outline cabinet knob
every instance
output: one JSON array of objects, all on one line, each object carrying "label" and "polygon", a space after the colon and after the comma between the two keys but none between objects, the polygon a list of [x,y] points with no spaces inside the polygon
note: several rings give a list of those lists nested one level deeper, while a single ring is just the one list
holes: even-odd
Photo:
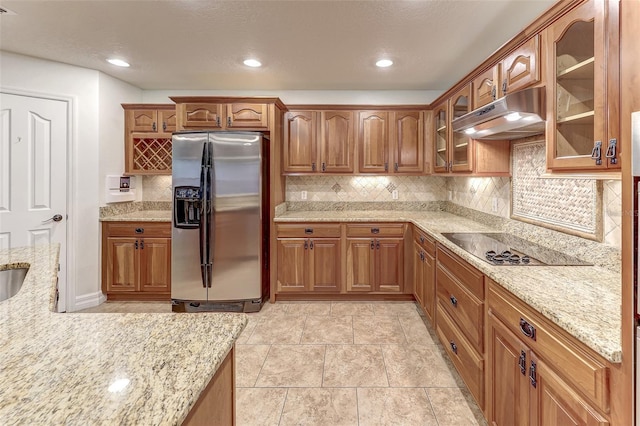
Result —
[{"label": "cabinet knob", "polygon": [[384,171],[387,172],[388,170],[388,162],[385,162],[384,165]]},{"label": "cabinet knob", "polygon": [[506,77],[503,81],[502,88],[503,95],[507,93],[507,81]]},{"label": "cabinet knob", "polygon": [[232,120],[230,116],[228,117],[227,118],[227,126],[230,127],[232,126]]},{"label": "cabinet knob", "polygon": [[136,240],[134,244],[135,249],[137,250],[139,247],[138,240]]},{"label": "cabinet knob", "polygon": [[324,162],[321,163],[321,168],[322,172],[326,172],[326,163]]},{"label": "cabinet knob", "polygon": [[216,121],[217,127],[221,127],[221,121],[219,115],[217,118],[216,116]]},{"label": "cabinet knob", "polygon": [[167,125],[166,122],[163,122],[163,130],[165,133],[167,129]]},{"label": "cabinet knob", "polygon": [[153,122],[152,125],[152,131],[154,131],[154,133],[157,129],[156,122]]},{"label": "cabinet knob", "polygon": [[140,243],[140,249],[144,249],[144,240],[141,240]]},{"label": "cabinet knob", "polygon": [[450,345],[453,352],[456,354],[458,353],[458,350],[457,346],[453,340],[451,342],[450,340]]},{"label": "cabinet knob", "polygon": [[312,167],[311,165],[312,171],[316,171],[316,163],[314,162],[312,162]]},{"label": "cabinet knob", "polygon": [[536,330],[534,326],[529,323],[525,319],[521,317],[519,322],[520,328],[523,334],[528,337],[535,341],[536,339]]},{"label": "cabinet knob", "polygon": [[370,248],[372,251],[375,247],[375,245],[374,240],[371,240],[370,243]]},{"label": "cabinet knob", "polygon": [[304,244],[304,248],[305,250],[308,249],[308,240],[305,240]]},{"label": "cabinet knob", "polygon": [[310,240],[310,241],[309,247],[312,251],[314,247],[314,243],[313,240]]},{"label": "cabinet knob", "polygon": [[424,243],[425,241],[425,237],[421,235],[420,234],[419,241],[420,239],[420,243]]},{"label": "cabinet knob", "polygon": [[617,139],[613,138],[615,139],[610,139],[605,157],[609,159],[611,164],[617,164],[617,152],[616,154]]},{"label": "cabinet knob", "polygon": [[397,162],[394,164],[394,168],[395,172],[398,172],[399,170],[399,165]]},{"label": "cabinet knob", "polygon": [[456,308],[457,308],[457,304],[458,302],[455,296],[454,295],[450,295],[450,301],[453,307]]}]

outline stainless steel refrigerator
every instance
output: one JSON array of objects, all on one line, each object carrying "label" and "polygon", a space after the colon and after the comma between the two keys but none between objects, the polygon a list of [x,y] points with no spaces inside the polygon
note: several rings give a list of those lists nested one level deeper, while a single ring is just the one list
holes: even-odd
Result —
[{"label": "stainless steel refrigerator", "polygon": [[268,270],[267,248],[268,240],[268,222],[265,218],[268,204],[267,155],[262,155],[269,141],[260,133],[238,132],[200,132],[174,132],[172,140],[172,187],[173,191],[172,248],[172,311],[186,312],[205,311],[237,311],[252,312],[260,310],[265,293]]}]

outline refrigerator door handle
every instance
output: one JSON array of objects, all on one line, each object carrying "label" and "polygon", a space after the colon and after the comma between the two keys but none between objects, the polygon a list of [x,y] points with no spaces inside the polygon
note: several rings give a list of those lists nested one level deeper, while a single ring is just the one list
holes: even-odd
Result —
[{"label": "refrigerator door handle", "polygon": [[207,213],[208,207],[208,169],[207,165],[208,143],[203,144],[203,150],[201,163],[200,184],[200,207],[201,211],[200,218],[199,234],[200,252],[200,258],[202,281],[203,288],[207,288],[208,276],[207,261],[208,257],[207,248],[207,231],[208,217]]},{"label": "refrigerator door handle", "polygon": [[213,174],[213,147],[211,142],[208,142],[207,165],[206,175],[207,177],[207,212],[206,235],[206,255],[207,274],[206,287],[210,289],[212,285],[213,267],[213,255],[215,244],[215,231],[212,231],[213,224],[215,224],[214,216],[215,210],[213,201],[214,195]]}]

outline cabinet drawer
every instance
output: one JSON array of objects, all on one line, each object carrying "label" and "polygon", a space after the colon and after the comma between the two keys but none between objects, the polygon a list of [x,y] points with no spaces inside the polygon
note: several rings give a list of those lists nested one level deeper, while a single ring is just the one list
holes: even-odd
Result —
[{"label": "cabinet drawer", "polygon": [[347,237],[387,237],[392,236],[399,237],[403,237],[405,226],[402,222],[398,224],[353,224],[347,225]]},{"label": "cabinet drawer", "polygon": [[103,230],[105,237],[111,237],[115,236],[122,237],[164,237],[171,238],[171,223],[153,222],[103,222],[104,225]]},{"label": "cabinet drawer", "polygon": [[[605,362],[599,360],[598,355],[571,336],[558,329],[539,314],[502,288],[496,283],[488,279],[489,286],[488,295],[488,306],[491,313],[495,316],[500,318],[503,323],[541,358],[549,365],[553,367],[560,375],[604,411],[609,413],[608,369]],[[523,329],[528,327],[527,334]],[[522,320],[527,322],[521,326]]]},{"label": "cabinet drawer", "polygon": [[340,224],[278,224],[276,226],[278,238],[298,238],[329,237],[339,238],[341,234]]},{"label": "cabinet drawer", "polygon": [[484,318],[483,303],[463,287],[451,273],[438,265],[436,275],[437,300],[442,309],[448,312],[451,317],[458,325],[465,335],[479,352],[483,353],[483,329],[484,331],[483,322]]},{"label": "cabinet drawer", "polygon": [[472,347],[461,334],[446,312],[438,305],[437,319],[438,317],[437,327],[436,331],[451,360],[480,407],[484,408],[484,360]]},{"label": "cabinet drawer", "polygon": [[433,256],[435,256],[435,248],[436,250],[435,240],[430,237],[425,233],[420,230],[414,226],[414,238],[417,243],[427,252]]},{"label": "cabinet drawer", "polygon": [[464,284],[465,288],[475,295],[479,300],[484,300],[484,275],[471,266],[465,261],[447,249],[438,244],[437,258],[438,266],[444,266],[451,274],[457,278],[459,282]]}]

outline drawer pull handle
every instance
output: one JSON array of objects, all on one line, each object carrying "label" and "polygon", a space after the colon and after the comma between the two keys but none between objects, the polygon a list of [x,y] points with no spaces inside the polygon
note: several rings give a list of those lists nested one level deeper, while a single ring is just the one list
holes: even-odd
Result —
[{"label": "drawer pull handle", "polygon": [[451,303],[453,306],[453,307],[457,308],[457,304],[458,302],[456,298],[454,297],[456,296],[451,295],[450,298]]},{"label": "drawer pull handle", "polygon": [[380,229],[378,228],[371,228],[371,233],[376,234],[378,234],[380,231]]},{"label": "drawer pull handle", "polygon": [[458,349],[457,346],[454,341],[450,341],[450,345],[452,350],[456,355],[458,353]]},{"label": "drawer pull handle", "polygon": [[144,228],[136,228],[135,231],[136,234],[140,234],[144,233]]},{"label": "drawer pull handle", "polygon": [[526,355],[524,351],[521,351],[521,353],[519,359],[519,366],[521,371],[521,375],[526,376]]},{"label": "drawer pull handle", "polygon": [[537,387],[537,380],[536,367],[536,363],[533,361],[531,361],[531,363],[529,377],[531,385],[535,388]]},{"label": "drawer pull handle", "polygon": [[425,241],[424,235],[423,237],[422,234],[419,238],[421,244],[422,242],[422,245]]},{"label": "drawer pull handle", "polygon": [[523,334],[528,337],[535,341],[536,339],[536,330],[534,326],[528,323],[525,319],[521,318],[520,319],[520,328]]},{"label": "drawer pull handle", "polygon": [[313,234],[313,228],[305,228],[304,233],[307,234]]}]

